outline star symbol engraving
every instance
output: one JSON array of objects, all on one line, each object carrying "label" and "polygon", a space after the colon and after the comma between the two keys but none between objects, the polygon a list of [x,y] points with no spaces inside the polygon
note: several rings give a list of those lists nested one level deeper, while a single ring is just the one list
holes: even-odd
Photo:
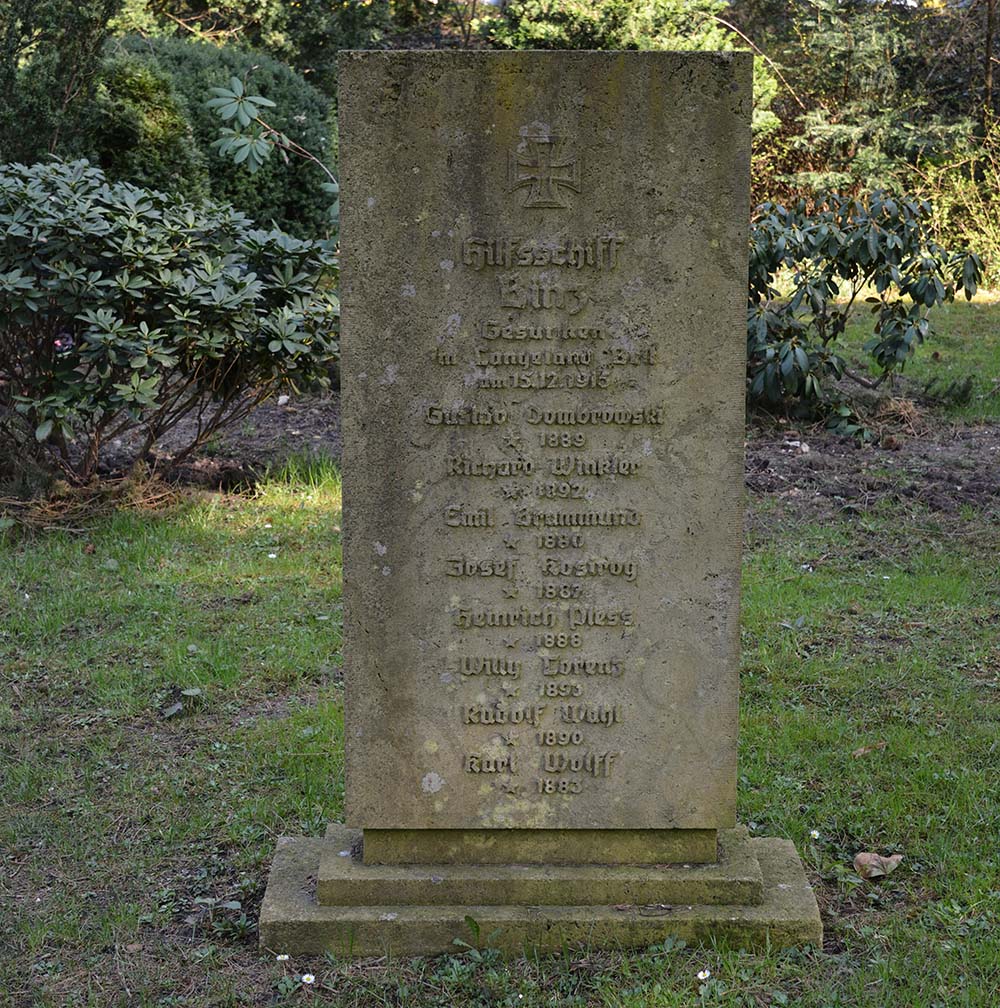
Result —
[{"label": "star symbol engraving", "polygon": [[519,643],[519,638],[506,638],[506,637],[501,640],[506,648],[515,648]]},{"label": "star symbol engraving", "polygon": [[515,585],[509,585],[507,586],[503,586],[503,594],[505,599],[513,599],[518,597],[519,591],[518,587]]},{"label": "star symbol engraving", "polygon": [[518,500],[522,499],[528,493],[527,489],[516,484],[504,484],[500,487],[503,499]]},{"label": "star symbol engraving", "polygon": [[520,789],[520,785],[510,780],[503,780],[498,783],[499,788],[509,795],[517,795]]}]

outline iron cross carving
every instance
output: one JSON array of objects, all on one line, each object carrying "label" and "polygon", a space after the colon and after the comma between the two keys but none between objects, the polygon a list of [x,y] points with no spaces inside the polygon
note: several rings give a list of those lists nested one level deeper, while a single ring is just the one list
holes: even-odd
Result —
[{"label": "iron cross carving", "polygon": [[578,160],[567,151],[565,138],[556,136],[526,137],[509,156],[509,192],[528,189],[523,206],[527,208],[554,208],[565,209],[569,207],[568,192],[580,193],[580,172]]}]

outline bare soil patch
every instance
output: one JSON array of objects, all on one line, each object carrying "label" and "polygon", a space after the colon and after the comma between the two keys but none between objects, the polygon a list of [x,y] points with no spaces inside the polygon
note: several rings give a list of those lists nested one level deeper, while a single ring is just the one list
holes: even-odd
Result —
[{"label": "bare soil patch", "polygon": [[[203,445],[198,452],[176,465],[172,465],[171,456],[190,443],[195,435],[195,421],[191,418],[183,420],[164,437],[156,449],[157,467],[181,483],[213,489],[234,490],[253,486],[271,466],[279,466],[293,454],[311,453],[339,459],[341,452],[340,399],[334,392],[325,395],[293,397],[280,404],[278,400],[270,400],[260,405],[244,420],[222,431]],[[106,454],[104,467],[112,472],[126,471],[134,460],[139,442],[138,436],[117,440]]]},{"label": "bare soil patch", "polygon": [[800,517],[816,521],[842,512],[864,512],[886,503],[914,503],[942,513],[955,513],[967,506],[993,515],[1000,514],[1000,425],[965,426],[931,424],[921,435],[889,435],[878,444],[866,444],[853,437],[841,437],[821,428],[788,430],[751,428],[746,446],[746,484],[753,497],[773,495]]}]

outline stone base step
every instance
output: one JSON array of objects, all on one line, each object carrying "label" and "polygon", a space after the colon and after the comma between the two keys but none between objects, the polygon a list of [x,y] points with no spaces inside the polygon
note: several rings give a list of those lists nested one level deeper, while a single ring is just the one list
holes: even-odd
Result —
[{"label": "stone base step", "polygon": [[[698,829],[552,829],[540,828],[466,829],[410,829],[364,829],[363,860],[368,864],[463,864],[467,865],[524,864],[553,865],[604,864],[630,865],[711,863],[717,861],[717,827]],[[331,824],[330,831],[343,830],[342,824]]]},{"label": "stone base step", "polygon": [[319,864],[316,899],[321,905],[336,906],[532,905],[707,904],[760,904],[763,899],[763,884],[760,866],[745,829],[719,831],[717,863],[709,864],[643,866],[627,865],[372,865],[356,859],[361,832],[331,825]]},{"label": "stone base step", "polygon": [[[272,952],[304,955],[328,952],[338,956],[428,955],[455,951],[454,939],[496,948],[507,955],[561,950],[564,946],[645,947],[673,935],[692,943],[723,940],[737,947],[753,948],[822,943],[822,927],[816,901],[792,842],[764,837],[747,841],[762,870],[763,893],[761,903],[712,905],[687,901],[604,905],[483,905],[481,900],[465,905],[383,905],[323,906],[316,901],[316,880],[322,863],[331,850],[329,838],[285,838],[279,840],[260,915],[260,945]],[[467,918],[476,921],[479,940],[471,933]]]}]

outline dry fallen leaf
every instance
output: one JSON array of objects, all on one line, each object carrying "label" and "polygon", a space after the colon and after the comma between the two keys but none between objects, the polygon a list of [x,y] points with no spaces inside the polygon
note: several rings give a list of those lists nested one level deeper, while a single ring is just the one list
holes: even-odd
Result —
[{"label": "dry fallen leaf", "polygon": [[859,758],[872,752],[886,748],[888,744],[884,739],[875,743],[861,747],[853,751],[851,755],[855,758]]},{"label": "dry fallen leaf", "polygon": [[888,857],[884,857],[878,854],[869,852],[859,852],[855,857],[853,862],[856,873],[862,878],[868,880],[880,877],[886,876],[896,869],[903,859],[903,854],[895,854]]}]

